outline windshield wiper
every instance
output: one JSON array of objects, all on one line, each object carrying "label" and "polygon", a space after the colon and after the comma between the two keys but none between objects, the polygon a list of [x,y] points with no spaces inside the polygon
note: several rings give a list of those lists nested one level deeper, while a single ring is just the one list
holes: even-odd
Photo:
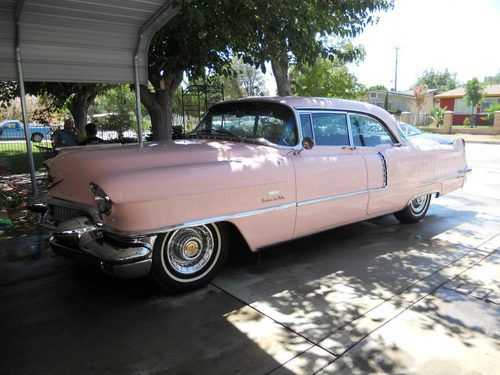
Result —
[{"label": "windshield wiper", "polygon": [[244,140],[244,138],[228,130],[224,129],[212,129],[212,133],[210,134],[216,133],[214,134],[226,135],[230,137],[236,138],[240,142]]}]

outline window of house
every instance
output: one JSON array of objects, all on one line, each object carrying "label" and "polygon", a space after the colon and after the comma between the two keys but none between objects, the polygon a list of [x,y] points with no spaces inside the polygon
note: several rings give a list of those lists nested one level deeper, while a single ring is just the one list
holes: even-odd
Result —
[{"label": "window of house", "polygon": [[500,98],[484,98],[480,105],[480,112],[485,113],[488,108],[500,103]]},{"label": "window of house", "polygon": [[374,92],[370,92],[370,98],[371,98],[373,99],[378,97],[378,93]]},{"label": "window of house", "polygon": [[[454,112],[457,113],[464,113],[469,114],[473,111],[472,110],[471,106],[466,105],[465,100],[462,98],[457,98],[455,99]],[[474,110],[473,112],[475,113],[476,111]]]}]

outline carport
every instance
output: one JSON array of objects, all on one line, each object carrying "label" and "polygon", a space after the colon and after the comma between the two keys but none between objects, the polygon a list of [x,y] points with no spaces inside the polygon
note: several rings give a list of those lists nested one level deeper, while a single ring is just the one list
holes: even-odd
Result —
[{"label": "carport", "polygon": [[142,125],[140,113],[140,84],[146,84],[148,80],[148,51],[150,42],[156,31],[171,19],[180,9],[180,2],[173,0],[108,0],[104,1],[84,0],[1,0],[0,5],[0,80],[18,80],[25,132],[25,138],[29,160],[32,194],[36,194],[36,184],[33,158],[28,129],[28,120],[25,96],[24,81],[86,82],[91,83],[134,83],[136,96],[136,112],[139,142],[142,143]]}]

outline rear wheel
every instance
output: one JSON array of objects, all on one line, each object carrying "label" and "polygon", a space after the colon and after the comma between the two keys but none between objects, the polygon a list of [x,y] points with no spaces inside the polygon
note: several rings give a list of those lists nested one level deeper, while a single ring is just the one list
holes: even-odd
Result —
[{"label": "rear wheel", "polygon": [[415,223],[421,220],[425,216],[430,204],[431,198],[431,194],[426,194],[415,197],[403,210],[393,213],[399,221],[403,223]]},{"label": "rear wheel", "polygon": [[203,286],[210,282],[222,267],[227,257],[228,251],[228,239],[226,226],[222,224],[208,224],[192,227],[184,228],[162,234],[156,239],[153,251],[152,275],[155,281],[163,288],[171,292],[183,292],[195,289]]}]

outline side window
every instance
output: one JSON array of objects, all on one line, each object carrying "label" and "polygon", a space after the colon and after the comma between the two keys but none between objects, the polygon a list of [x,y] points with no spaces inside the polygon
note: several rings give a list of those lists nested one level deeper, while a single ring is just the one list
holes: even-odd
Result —
[{"label": "side window", "polygon": [[6,126],[6,128],[11,129],[17,129],[18,127],[16,122],[8,122]]},{"label": "side window", "polygon": [[313,113],[312,116],[313,125],[315,140],[315,144],[319,146],[344,146],[350,144],[347,122],[345,114],[331,113]]},{"label": "side window", "polygon": [[304,139],[307,137],[314,139],[312,129],[312,124],[310,114],[300,114],[300,120],[303,137]]},{"label": "side window", "polygon": [[383,144],[392,144],[393,141],[390,135],[383,125],[374,119],[366,116],[361,115],[351,114],[350,117],[351,126],[353,137],[354,146],[367,146],[371,147]]}]

